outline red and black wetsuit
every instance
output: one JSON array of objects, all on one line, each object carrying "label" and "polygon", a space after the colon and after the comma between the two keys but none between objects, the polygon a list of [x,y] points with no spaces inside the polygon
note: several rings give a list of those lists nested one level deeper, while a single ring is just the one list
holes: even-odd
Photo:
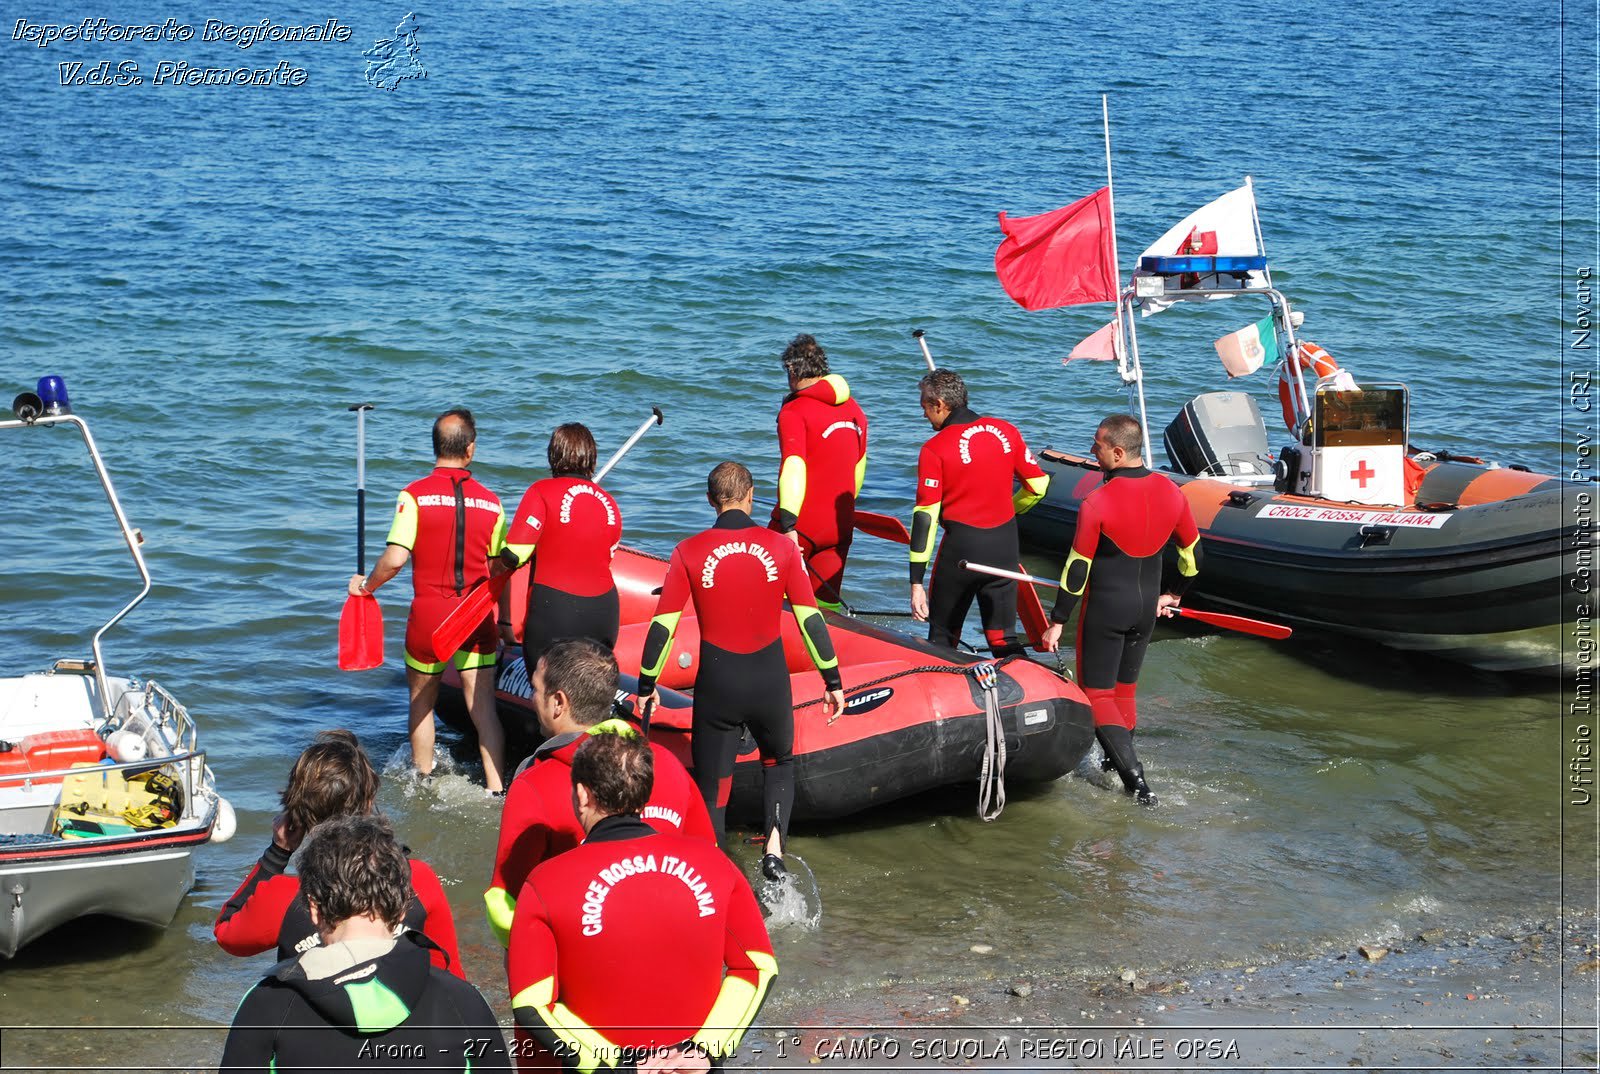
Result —
[{"label": "red and black wetsuit", "polygon": [[[292,854],[273,842],[223,907],[213,925],[214,936],[224,951],[237,956],[250,956],[275,948],[279,960],[294,957],[319,944],[317,929],[313,926],[303,900],[297,899],[301,885],[298,876],[284,873]],[[437,875],[426,863],[410,858],[413,895],[407,906],[403,924],[428,936],[434,945],[434,964],[464,978],[451,911]]]},{"label": "red and black wetsuit", "polygon": [[[506,944],[516,909],[517,896],[531,871],[541,863],[576,847],[583,839],[583,831],[572,805],[571,761],[588,735],[574,733],[552,737],[535,751],[532,762],[510,784],[502,812],[493,876],[484,897],[489,923],[500,942]],[[716,838],[701,793],[680,761],[663,746],[651,742],[655,780],[642,818],[655,830],[665,833],[680,833],[715,844]]]},{"label": "red and black wetsuit", "polygon": [[[498,497],[462,468],[436,467],[428,476],[408,485],[399,496],[387,541],[410,551],[414,594],[407,626],[405,657],[408,667],[431,674],[443,673],[444,663],[434,658],[432,633],[468,592],[488,577],[488,559],[501,553],[505,532],[504,512]],[[493,615],[489,615],[453,658],[459,668],[491,666],[496,662],[497,640]]]},{"label": "red and black wetsuit", "polygon": [[245,995],[236,1012],[218,1068],[224,1074],[250,1074],[368,1070],[508,1071],[510,1067],[504,1036],[485,998],[469,983],[430,965],[430,943],[413,931],[391,942],[360,940],[317,949],[277,965]]},{"label": "red and black wetsuit", "polygon": [[780,532],[796,531],[818,602],[838,610],[843,573],[854,529],[854,504],[864,481],[867,443],[867,419],[842,376],[828,375],[809,386],[786,396],[778,415],[780,467],[778,502],[772,526]]},{"label": "red and black wetsuit", "polygon": [[518,900],[508,959],[512,1009],[520,1033],[532,1035],[569,1070],[632,1070],[650,1049],[694,1042],[719,1059],[731,1056],[762,1005],[777,966],[757,901],[739,869],[714,845],[681,835],[658,834],[634,815],[599,820],[582,845],[535,868]]},{"label": "red and black wetsuit", "polygon": [[[929,641],[954,648],[974,598],[978,601],[986,641],[996,656],[1022,652],[1015,638],[1016,582],[958,568],[961,559],[1012,570],[1020,559],[1016,515],[1030,509],[1044,494],[1050,479],[1038,465],[1016,428],[1008,422],[961,407],[952,412],[938,432],[924,444],[918,459],[918,487],[910,550],[910,581],[921,584],[931,554],[935,527],[944,526],[929,594]],[[1020,480],[1022,486],[1013,494],[1013,479]]]},{"label": "red and black wetsuit", "polygon": [[723,511],[712,528],[684,541],[674,549],[641,657],[639,696],[649,696],[670,652],[672,637],[685,606],[692,598],[701,634],[699,669],[695,678],[691,754],[694,779],[704,795],[719,841],[722,836],[741,727],[748,727],[758,746],[765,770],[763,834],[775,829],[786,836],[794,797],[792,689],[782,644],[781,617],[786,596],[810,655],[830,691],[842,688],[838,665],[822,613],[818,609],[798,550],[786,539],[757,525],[742,510]]},{"label": "red and black wetsuit", "polygon": [[507,555],[519,566],[533,557],[522,640],[525,659],[530,670],[553,642],[565,638],[591,638],[610,649],[615,647],[619,629],[619,598],[609,565],[623,533],[620,511],[610,495],[591,481],[575,477],[556,477],[535,482],[524,495],[511,522],[506,540]]},{"label": "red and black wetsuit", "polygon": [[[1097,730],[1107,754],[1127,782],[1136,763],[1129,738],[1137,722],[1136,683],[1156,619],[1158,599],[1164,592],[1180,596],[1199,569],[1199,533],[1188,502],[1177,485],[1167,477],[1140,466],[1112,469],[1080,505],[1073,544],[1062,573],[1052,621],[1066,624],[1081,597],[1084,601],[1077,634],[1078,680],[1090,702]],[[1170,542],[1178,548],[1174,565],[1167,565],[1163,553]]]}]

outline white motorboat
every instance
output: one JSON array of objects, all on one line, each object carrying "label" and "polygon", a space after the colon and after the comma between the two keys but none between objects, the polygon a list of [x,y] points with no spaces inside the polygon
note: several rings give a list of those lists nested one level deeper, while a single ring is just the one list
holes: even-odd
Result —
[{"label": "white motorboat", "polygon": [[141,536],[129,525],[86,423],[69,411],[64,384],[54,377],[42,379],[39,393],[23,392],[13,403],[14,420],[0,421],[0,429],[36,429],[67,424],[79,430],[143,582],[140,592],[92,636],[92,659],[61,659],[47,671],[0,679],[0,956],[6,957],[58,926],[85,915],[100,914],[159,927],[168,925],[194,882],[193,850],[207,841],[224,841],[234,833],[234,810],[217,792],[190,713],[158,683],[107,675],[101,638],[150,593],[151,579],[139,547]]}]

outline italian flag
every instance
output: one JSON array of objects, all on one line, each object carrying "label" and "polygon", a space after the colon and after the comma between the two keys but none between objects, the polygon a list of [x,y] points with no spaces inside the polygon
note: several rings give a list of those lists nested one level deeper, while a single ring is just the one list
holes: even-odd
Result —
[{"label": "italian flag", "polygon": [[1224,367],[1230,377],[1241,377],[1252,373],[1268,362],[1277,363],[1279,353],[1274,326],[1270,316],[1252,325],[1227,335],[1216,341],[1215,346]]}]

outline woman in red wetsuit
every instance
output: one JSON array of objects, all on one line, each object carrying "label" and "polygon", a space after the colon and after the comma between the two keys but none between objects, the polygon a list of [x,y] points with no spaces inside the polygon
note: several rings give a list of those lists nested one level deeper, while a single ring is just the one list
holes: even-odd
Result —
[{"label": "woman in red wetsuit", "polygon": [[[551,435],[547,453],[552,477],[534,483],[525,493],[510,524],[505,549],[495,571],[518,568],[533,559],[522,638],[525,662],[531,668],[556,639],[585,636],[613,649],[619,632],[619,597],[611,572],[611,560],[621,540],[622,519],[614,499],[592,481],[598,454],[594,437],[583,424],[572,423],[559,426]],[[506,606],[501,617],[502,636],[508,644],[517,642]]]},{"label": "woman in red wetsuit", "polygon": [[[273,820],[273,840],[237,890],[224,905],[212,927],[219,945],[231,954],[245,957],[276,948],[278,960],[291,958],[319,944],[319,936],[300,894],[300,878],[286,872],[289,860],[304,838],[318,823],[336,817],[374,813],[380,779],[353,732],[341,729],[320,732],[296,761],[281,797],[283,812]],[[403,926],[422,933],[436,945],[434,964],[464,978],[451,911],[438,877],[427,864],[409,858],[413,895],[404,912]]]}]

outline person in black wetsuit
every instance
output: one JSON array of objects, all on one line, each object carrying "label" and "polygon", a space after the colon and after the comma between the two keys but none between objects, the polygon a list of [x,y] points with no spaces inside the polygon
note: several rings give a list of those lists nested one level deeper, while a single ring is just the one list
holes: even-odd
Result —
[{"label": "person in black wetsuit", "polygon": [[[1080,504],[1074,540],[1062,573],[1057,597],[1043,641],[1047,650],[1056,650],[1063,628],[1082,599],[1077,645],[1078,680],[1091,705],[1098,740],[1128,790],[1143,806],[1156,804],[1131,742],[1137,719],[1136,700],[1137,681],[1157,614],[1170,615],[1200,567],[1199,533],[1186,497],[1171,479],[1147,469],[1142,458],[1142,429],[1134,416],[1120,414],[1108,416],[1098,427],[1092,450],[1105,478]],[[1167,545],[1177,545],[1174,569],[1164,569]]]},{"label": "person in black wetsuit", "polygon": [[490,1007],[472,985],[429,963],[431,943],[419,933],[403,929],[402,919],[411,893],[409,867],[387,824],[380,817],[340,817],[318,825],[301,854],[300,869],[302,891],[322,944],[278,965],[245,995],[236,1013],[218,1068],[224,1073],[375,1069],[482,1071],[510,1069],[504,1037]]},{"label": "person in black wetsuit", "polygon": [[794,721],[791,680],[782,642],[781,615],[786,597],[799,627],[799,634],[824,682],[824,715],[842,711],[844,698],[837,658],[798,548],[784,536],[759,526],[750,518],[754,482],[747,468],[737,462],[723,462],[708,475],[707,499],[719,514],[713,527],[680,543],[673,552],[642,652],[638,693],[651,707],[659,700],[654,688],[671,650],[673,636],[686,604],[693,602],[701,637],[691,741],[693,775],[705,798],[719,842],[722,836],[741,728],[748,727],[759,748],[765,775],[763,832],[768,839],[761,869],[772,880],[786,872],[782,860],[794,795],[793,759]]},{"label": "person in black wetsuit", "polygon": [[[968,408],[967,388],[958,373],[938,369],[923,377],[920,386],[923,413],[937,433],[924,444],[918,459],[918,488],[911,529],[910,558],[911,607],[914,619],[929,622],[929,641],[954,648],[960,638],[962,626],[974,599],[978,601],[986,641],[996,657],[1023,653],[1016,637],[1017,583],[957,566],[963,560],[1011,569],[1020,559],[1016,515],[1027,511],[1045,494],[1049,481],[1014,426],[1001,419],[979,415]],[[933,552],[934,533],[940,524],[945,530],[935,565],[931,592],[924,590],[923,579]],[[1014,494],[1013,480],[1021,481]]]}]

